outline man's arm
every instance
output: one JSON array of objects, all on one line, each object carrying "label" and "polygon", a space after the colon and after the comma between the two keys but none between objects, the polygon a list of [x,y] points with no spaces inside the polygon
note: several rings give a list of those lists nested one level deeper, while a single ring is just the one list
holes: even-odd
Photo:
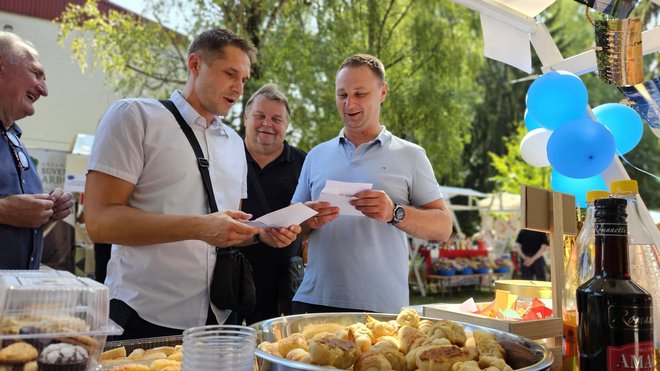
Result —
[{"label": "man's arm", "polygon": [[532,257],[528,258],[530,261],[530,265],[540,258],[542,258],[545,253],[549,250],[549,246],[546,244],[542,244],[538,251]]},{"label": "man's arm", "polygon": [[[452,229],[452,219],[448,207],[443,199],[438,199],[418,207],[407,205],[401,205],[405,210],[405,218],[394,226],[413,236],[418,238],[430,240],[445,241],[450,237]],[[350,201],[354,206],[366,216],[377,220],[386,223],[392,220],[393,216],[394,203],[384,191],[376,190],[369,190],[355,194],[356,200]]]},{"label": "man's arm", "polygon": [[134,189],[134,185],[126,181],[98,171],[90,171],[87,176],[85,194],[85,219],[90,238],[95,241],[101,241],[134,246],[172,242],[184,240],[201,240],[218,247],[232,246],[249,239],[254,235],[260,233],[261,229],[247,225],[236,220],[248,219],[251,215],[238,211],[226,211],[205,215],[171,215],[153,214],[128,206],[128,200]]}]

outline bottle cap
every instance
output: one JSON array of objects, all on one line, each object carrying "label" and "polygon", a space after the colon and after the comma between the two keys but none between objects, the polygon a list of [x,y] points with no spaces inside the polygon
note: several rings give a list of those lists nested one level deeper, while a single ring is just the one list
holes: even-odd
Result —
[{"label": "bottle cap", "polygon": [[611,191],[613,194],[618,193],[638,193],[638,185],[636,180],[618,180],[612,182],[610,186]]},{"label": "bottle cap", "polygon": [[607,191],[599,190],[590,190],[592,191],[587,191],[586,196],[586,200],[588,203],[592,202],[597,199],[609,197],[609,193]]}]

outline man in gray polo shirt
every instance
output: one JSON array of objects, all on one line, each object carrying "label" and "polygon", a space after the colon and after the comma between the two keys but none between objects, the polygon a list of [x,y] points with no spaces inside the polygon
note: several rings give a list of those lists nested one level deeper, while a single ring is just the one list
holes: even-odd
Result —
[{"label": "man in gray polo shirt", "polygon": [[[383,63],[374,56],[360,54],[348,58],[341,64],[336,76],[336,106],[345,126],[336,138],[320,144],[311,150],[306,158],[292,203],[303,202],[320,213],[302,224],[303,232],[311,237],[305,279],[294,297],[293,313],[345,311],[368,311],[398,313],[403,306],[408,306],[408,249],[406,233],[422,239],[445,240],[450,236],[452,226],[451,217],[423,148],[392,135],[380,121],[380,107],[388,92]],[[357,193],[352,203],[363,216],[339,215],[339,208],[317,200],[327,180],[350,182],[373,183],[372,190]]]}]

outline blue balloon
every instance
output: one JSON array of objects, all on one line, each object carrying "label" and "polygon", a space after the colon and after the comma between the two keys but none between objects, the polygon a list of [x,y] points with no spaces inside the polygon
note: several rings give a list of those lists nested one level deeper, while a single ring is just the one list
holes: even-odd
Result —
[{"label": "blue balloon", "polygon": [[588,101],[588,95],[587,90],[580,78],[570,72],[562,71],[552,71],[543,75],[534,81],[528,90],[526,100],[527,108],[534,119],[544,127],[551,130],[555,130],[567,122],[582,118],[585,112]]},{"label": "blue balloon", "polygon": [[553,168],[562,174],[571,178],[588,178],[600,173],[610,165],[615,155],[615,142],[612,133],[597,121],[581,119],[563,125],[553,132],[548,141],[547,148],[548,159]]},{"label": "blue balloon", "polygon": [[542,128],[544,127],[534,119],[531,115],[527,109],[526,108],[524,115],[524,122],[528,131],[531,131],[535,129]]},{"label": "blue balloon", "polygon": [[561,174],[554,168],[551,173],[551,184],[553,190],[560,192],[574,195],[576,200],[576,204],[583,208],[587,206],[586,199],[586,195],[587,191],[596,190],[601,190],[608,191],[606,184],[600,175],[597,175],[592,177],[580,179],[571,178]]},{"label": "blue balloon", "polygon": [[643,123],[640,117],[635,110],[625,105],[617,103],[607,103],[594,108],[593,112],[599,122],[610,130],[614,137],[616,145],[616,150],[617,154],[622,155],[633,149],[641,140],[643,133]]}]

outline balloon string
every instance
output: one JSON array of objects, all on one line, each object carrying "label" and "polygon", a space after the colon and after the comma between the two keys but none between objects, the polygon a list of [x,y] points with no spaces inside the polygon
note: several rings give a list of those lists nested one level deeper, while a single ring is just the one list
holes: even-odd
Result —
[{"label": "balloon string", "polygon": [[649,172],[639,168],[628,161],[624,156],[619,154],[619,157],[624,160],[625,163],[637,170],[650,176],[656,180],[656,181],[660,181],[660,177],[657,176]]}]

